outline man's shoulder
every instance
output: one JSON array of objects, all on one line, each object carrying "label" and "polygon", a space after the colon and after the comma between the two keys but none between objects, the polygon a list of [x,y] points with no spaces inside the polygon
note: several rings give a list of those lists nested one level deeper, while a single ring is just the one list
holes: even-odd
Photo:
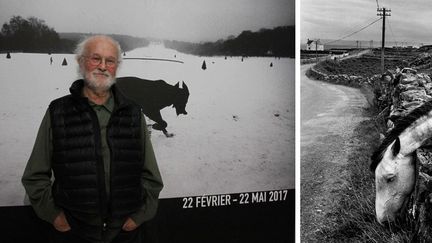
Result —
[{"label": "man's shoulder", "polygon": [[63,103],[66,101],[72,100],[73,97],[79,95],[80,89],[81,91],[84,84],[84,81],[81,79],[74,81],[69,89],[70,93],[61,97],[55,99],[51,101],[50,106],[56,104]]},{"label": "man's shoulder", "polygon": [[70,94],[66,95],[65,95],[61,97],[55,99],[50,102],[49,107],[50,107],[57,105],[64,104],[66,102],[70,101],[72,97],[72,95]]}]

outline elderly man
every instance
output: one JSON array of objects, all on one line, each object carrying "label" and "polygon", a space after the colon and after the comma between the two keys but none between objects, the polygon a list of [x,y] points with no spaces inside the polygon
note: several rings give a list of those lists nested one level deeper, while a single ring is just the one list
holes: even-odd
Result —
[{"label": "elderly man", "polygon": [[50,233],[51,242],[141,242],[142,223],[149,220],[156,214],[159,194],[163,186],[161,178],[142,112],[138,106],[123,96],[115,84],[116,73],[121,57],[121,49],[117,42],[106,36],[93,36],[85,40],[78,45],[76,53],[80,73],[83,78],[74,82],[70,88],[70,94],[52,101],[43,119],[30,157],[23,175],[22,181],[34,209],[39,217],[51,223],[53,227]]}]

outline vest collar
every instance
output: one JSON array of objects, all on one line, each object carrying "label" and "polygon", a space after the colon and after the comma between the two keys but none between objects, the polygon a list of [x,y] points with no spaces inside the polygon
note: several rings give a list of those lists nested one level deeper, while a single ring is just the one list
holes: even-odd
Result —
[{"label": "vest collar", "polygon": [[[125,97],[125,95],[118,89],[116,84],[112,84],[111,91],[115,101],[115,104],[120,106],[129,105],[133,103],[132,101]],[[87,98],[82,96],[82,91],[84,86],[84,82],[83,78],[78,80],[74,81],[69,89],[70,93],[75,97],[79,98],[83,98],[87,100]]]}]

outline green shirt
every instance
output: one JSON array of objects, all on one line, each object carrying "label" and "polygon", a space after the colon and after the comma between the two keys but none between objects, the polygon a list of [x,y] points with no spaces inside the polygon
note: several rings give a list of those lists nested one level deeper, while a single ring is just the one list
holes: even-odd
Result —
[{"label": "green shirt", "polygon": [[[52,178],[51,162],[52,152],[52,139],[50,115],[47,109],[40,126],[32,152],[24,172],[22,179],[23,184],[29,197],[31,203],[37,215],[44,220],[52,223],[56,217],[62,210],[55,205],[51,192]],[[142,137],[146,139],[143,145],[143,151],[145,151],[145,161],[142,170],[142,186],[148,198],[139,210],[130,216],[138,225],[154,217],[157,210],[159,193],[163,187],[163,184],[147,129],[145,119],[143,114],[142,121]],[[89,101],[90,106],[96,112],[101,130],[102,144],[102,149],[105,173],[106,187],[107,193],[109,193],[110,159],[110,153],[106,138],[106,128],[112,112],[114,108],[114,100],[112,94],[105,104],[99,105],[93,103]],[[115,220],[110,223],[112,227],[117,228],[125,222],[115,222]],[[93,225],[100,225],[99,219],[95,218],[93,222],[87,222]],[[111,232],[113,238],[117,233],[119,229]]]}]

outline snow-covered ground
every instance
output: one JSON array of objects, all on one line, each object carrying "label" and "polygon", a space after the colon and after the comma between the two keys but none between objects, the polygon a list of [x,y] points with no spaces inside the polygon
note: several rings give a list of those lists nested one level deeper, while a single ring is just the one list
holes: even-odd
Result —
[{"label": "snow-covered ground", "polygon": [[[189,115],[177,117],[173,108],[169,107],[162,110],[162,115],[168,123],[168,131],[176,135],[168,139],[159,131],[152,131],[152,140],[165,186],[161,194],[162,198],[295,188],[294,126],[295,64],[294,59],[282,58],[245,58],[242,62],[240,57],[200,57],[183,54],[159,45],[152,45],[146,48],[137,49],[127,53],[125,57],[143,57],[166,58],[183,61],[184,64],[172,62],[156,61],[124,60],[117,76],[136,76],[147,79],[162,79],[173,85],[179,81],[185,81],[191,94],[186,109]],[[44,54],[12,53],[12,59],[6,59],[6,53],[0,57],[0,206],[15,205],[22,205],[25,193],[20,181],[21,176],[32,148],[40,122],[51,100],[66,94],[70,85],[77,77],[77,67],[73,55],[63,54],[52,54],[54,63],[50,65],[50,55]],[[205,59],[207,66],[206,71],[200,68]],[[64,58],[69,62],[67,66],[60,65]]]}]

